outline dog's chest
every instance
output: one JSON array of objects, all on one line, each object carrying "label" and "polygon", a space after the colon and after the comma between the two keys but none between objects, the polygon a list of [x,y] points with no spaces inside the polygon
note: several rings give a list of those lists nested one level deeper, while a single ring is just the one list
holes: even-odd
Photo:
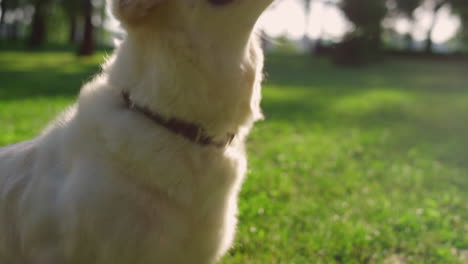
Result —
[{"label": "dog's chest", "polygon": [[[103,222],[105,233],[101,233],[97,241],[102,241],[102,237],[106,237],[108,233],[120,232],[119,238],[107,240],[114,252],[120,242],[113,246],[114,241],[137,241],[137,248],[143,249],[138,252],[144,260],[143,263],[151,262],[162,263],[212,263],[229,245],[234,234],[237,196],[245,171],[245,156],[239,152],[234,155],[227,153],[221,156],[208,153],[190,154],[173,156],[169,159],[157,160],[153,165],[132,175],[137,178],[148,179],[148,182],[138,182],[127,179],[116,183],[117,192],[112,190],[108,200],[120,199],[120,205],[107,209],[97,209],[115,215],[110,218],[117,219],[112,227]],[[106,207],[108,203],[104,202],[102,206]]]}]

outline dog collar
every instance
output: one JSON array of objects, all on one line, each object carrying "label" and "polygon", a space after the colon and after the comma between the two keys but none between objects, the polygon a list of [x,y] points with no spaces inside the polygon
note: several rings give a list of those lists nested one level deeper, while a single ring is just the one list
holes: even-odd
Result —
[{"label": "dog collar", "polygon": [[219,148],[223,148],[231,144],[235,137],[235,134],[227,134],[226,139],[218,141],[212,137],[206,134],[206,130],[202,127],[195,124],[178,119],[175,118],[167,119],[157,113],[153,112],[149,109],[143,106],[139,106],[132,101],[128,92],[122,91],[122,96],[126,106],[128,109],[140,113],[157,124],[164,127],[175,134],[179,135],[183,137],[192,142],[202,146],[213,146]]}]

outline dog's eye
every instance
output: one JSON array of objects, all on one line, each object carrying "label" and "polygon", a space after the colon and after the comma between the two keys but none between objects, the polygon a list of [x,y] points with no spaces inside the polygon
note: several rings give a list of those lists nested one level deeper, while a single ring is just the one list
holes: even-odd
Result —
[{"label": "dog's eye", "polygon": [[233,0],[209,0],[207,1],[213,5],[220,6],[229,4],[230,3],[235,1]]}]

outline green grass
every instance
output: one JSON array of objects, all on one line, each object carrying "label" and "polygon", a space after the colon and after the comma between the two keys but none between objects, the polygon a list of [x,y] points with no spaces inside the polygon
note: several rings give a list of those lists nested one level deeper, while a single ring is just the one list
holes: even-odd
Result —
[{"label": "green grass", "polygon": [[[268,76],[264,91],[263,107],[267,121],[257,124],[249,140],[250,171],[240,199],[240,225],[235,247],[223,260],[224,264],[242,263],[468,263],[468,238],[468,63],[403,60],[388,60],[383,64],[361,69],[336,69],[325,61],[293,55],[275,55],[268,58],[267,68]],[[2,52],[0,56],[0,146],[33,137],[61,110],[73,101],[81,84],[95,73],[102,54],[90,59],[82,60],[63,52],[32,53]]]}]

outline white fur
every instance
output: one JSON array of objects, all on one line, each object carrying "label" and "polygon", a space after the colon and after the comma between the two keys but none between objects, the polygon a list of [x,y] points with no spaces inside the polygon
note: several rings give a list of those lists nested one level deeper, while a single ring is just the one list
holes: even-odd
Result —
[{"label": "white fur", "polygon": [[[205,0],[111,0],[112,9],[128,32],[128,36],[106,64],[102,73],[82,89],[78,102],[34,140],[0,149],[0,263],[17,264],[179,264],[204,264],[216,262],[231,246],[236,226],[237,198],[246,169],[244,140],[254,121],[262,117],[259,107],[263,56],[252,33],[255,21],[271,0],[237,0],[223,7],[213,7]],[[170,132],[139,113],[127,109],[121,96],[122,89],[129,91],[133,101],[165,116],[177,118],[200,124],[215,138],[222,139],[230,132],[238,136],[227,148],[203,147]]]}]

